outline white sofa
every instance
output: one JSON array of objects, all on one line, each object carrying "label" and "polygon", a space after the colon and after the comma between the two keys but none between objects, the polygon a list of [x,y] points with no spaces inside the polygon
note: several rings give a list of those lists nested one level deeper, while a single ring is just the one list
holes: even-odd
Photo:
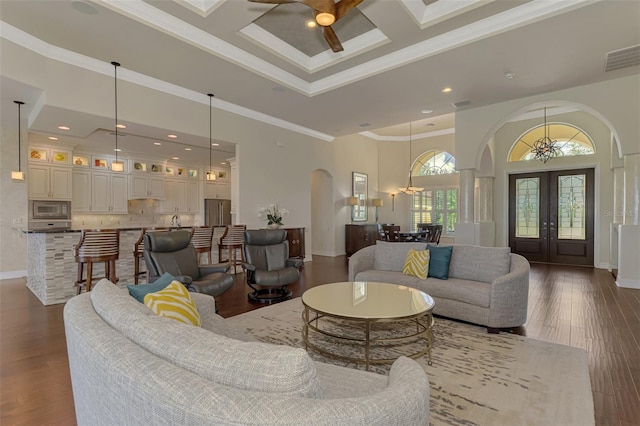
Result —
[{"label": "white sofa", "polygon": [[409,286],[421,290],[433,297],[436,303],[434,310],[435,314],[486,326],[489,332],[497,332],[503,328],[513,328],[523,325],[527,319],[527,311],[530,265],[524,257],[511,253],[509,247],[484,247],[469,245],[454,245],[449,270],[449,279],[443,280],[431,277],[424,279],[402,274],[402,270],[408,249],[423,250],[427,247],[425,243],[401,243],[377,241],[377,244],[363,248],[349,258],[349,281],[377,281]]},{"label": "white sofa", "polygon": [[429,384],[424,370],[413,360],[402,356],[392,366],[387,376],[312,361],[303,349],[257,342],[251,336],[230,327],[223,318],[215,314],[214,297],[191,293],[202,319],[202,327],[196,327],[158,316],[123,290],[103,279],[90,292],[72,298],[64,307],[64,319],[74,399],[78,425],[199,425],[429,425]]}]

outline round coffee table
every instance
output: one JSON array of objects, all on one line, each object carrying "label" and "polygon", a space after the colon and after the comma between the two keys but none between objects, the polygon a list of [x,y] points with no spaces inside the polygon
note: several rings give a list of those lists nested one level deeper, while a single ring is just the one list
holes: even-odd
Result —
[{"label": "round coffee table", "polygon": [[[396,358],[371,358],[372,345],[389,343],[398,344],[424,342],[424,347],[405,355],[415,359],[426,355],[431,366],[431,351],[433,344],[433,329],[434,321],[432,312],[435,302],[429,295],[419,290],[400,285],[376,282],[341,282],[317,286],[306,291],[302,296],[303,308],[303,338],[305,347],[326,356],[346,361],[365,364],[367,371],[370,364],[392,364]],[[322,347],[314,342],[312,331],[333,340],[364,345],[364,357],[354,357],[337,354]],[[395,332],[379,336],[372,329],[372,323],[387,322],[399,325],[402,321],[406,325],[408,320],[416,326],[409,329],[405,326]],[[342,332],[340,327],[330,328],[327,322],[320,319],[337,318],[347,323],[354,322],[362,324],[361,328],[363,333],[354,333],[354,327],[348,327]]]}]

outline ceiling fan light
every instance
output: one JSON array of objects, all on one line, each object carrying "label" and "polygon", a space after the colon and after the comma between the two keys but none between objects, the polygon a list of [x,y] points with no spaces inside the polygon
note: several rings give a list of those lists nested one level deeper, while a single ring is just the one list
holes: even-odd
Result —
[{"label": "ceiling fan light", "polygon": [[316,15],[316,21],[319,25],[324,26],[328,26],[332,25],[335,21],[335,17],[333,14],[325,12],[321,12]]}]

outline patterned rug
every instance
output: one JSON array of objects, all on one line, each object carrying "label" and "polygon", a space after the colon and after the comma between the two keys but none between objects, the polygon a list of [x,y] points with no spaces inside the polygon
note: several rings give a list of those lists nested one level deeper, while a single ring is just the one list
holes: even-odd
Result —
[{"label": "patterned rug", "polygon": [[[579,349],[504,333],[488,335],[485,328],[436,317],[432,365],[428,365],[424,357],[418,360],[426,372],[431,386],[430,409],[432,425],[594,425],[593,403],[586,351]],[[302,337],[302,304],[299,298],[229,318],[230,323],[246,330],[261,341],[304,348]],[[362,356],[362,348],[326,341],[313,334],[314,342],[333,353]],[[395,357],[408,351],[417,352],[416,347],[378,346],[373,351],[373,356],[381,358]],[[356,335],[362,331],[355,325],[334,320],[323,325],[331,329],[340,328]],[[310,352],[312,359],[363,370],[363,365],[342,362]],[[378,336],[383,336],[400,325],[380,324],[373,332]],[[388,366],[373,364],[369,370],[386,375]]]}]

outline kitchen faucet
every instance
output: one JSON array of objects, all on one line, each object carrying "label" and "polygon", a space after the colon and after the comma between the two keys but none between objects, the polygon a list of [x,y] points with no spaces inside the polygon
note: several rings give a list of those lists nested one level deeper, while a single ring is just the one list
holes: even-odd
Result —
[{"label": "kitchen faucet", "polygon": [[176,214],[172,216],[170,223],[171,226],[181,227],[181,221],[180,216]]}]

